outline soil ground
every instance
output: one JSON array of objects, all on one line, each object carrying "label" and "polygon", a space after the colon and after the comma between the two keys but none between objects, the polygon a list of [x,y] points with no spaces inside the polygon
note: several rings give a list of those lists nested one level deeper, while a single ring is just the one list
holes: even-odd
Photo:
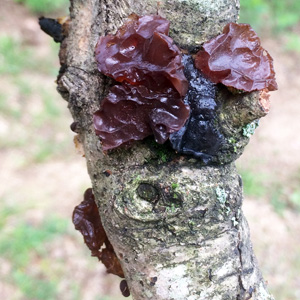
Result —
[{"label": "soil ground", "polygon": [[[71,221],[72,209],[81,201],[84,190],[90,186],[84,159],[75,152],[72,142],[73,134],[69,129],[69,125],[72,121],[65,103],[56,92],[54,80],[58,64],[55,54],[57,50],[37,25],[37,18],[22,6],[6,0],[1,0],[0,11],[0,37],[11,36],[24,49],[30,49],[33,60],[37,58],[44,62],[50,59],[50,72],[47,65],[43,66],[46,71],[40,72],[41,67],[33,67],[22,62],[24,67],[16,73],[6,69],[0,75],[0,98],[1,102],[0,125],[0,183],[0,231],[0,294],[2,299],[115,299],[121,299],[118,286],[119,280],[106,274],[103,267],[91,258],[80,237],[74,230]],[[245,191],[249,189],[244,201],[244,211],[249,222],[254,248],[265,278],[277,300],[300,300],[300,220],[299,216],[300,192],[299,182],[300,176],[300,120],[300,74],[297,66],[300,56],[283,50],[280,40],[265,39],[262,44],[274,58],[279,90],[271,95],[272,106],[269,115],[262,120],[244,154],[237,162],[238,166],[245,178]],[[43,288],[39,295],[31,292],[40,284]],[[40,88],[46,89],[46,95],[39,93]],[[43,147],[44,143],[52,152],[48,153]],[[50,228],[43,223],[49,219]],[[27,243],[33,239],[37,239],[34,244]],[[49,235],[48,240],[43,236],[45,232]],[[19,52],[15,59],[21,56],[23,52]],[[50,138],[51,145],[46,144]],[[23,61],[28,62],[28,56]],[[57,227],[61,222],[63,226]]]}]

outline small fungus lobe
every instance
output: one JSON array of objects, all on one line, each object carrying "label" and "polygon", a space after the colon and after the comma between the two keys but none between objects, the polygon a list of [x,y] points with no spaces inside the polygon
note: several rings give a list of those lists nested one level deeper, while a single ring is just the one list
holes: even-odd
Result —
[{"label": "small fungus lobe", "polygon": [[130,295],[130,293],[127,282],[126,280],[122,280],[120,283],[120,288],[121,292],[124,297],[129,297]]},{"label": "small fungus lobe", "polygon": [[94,115],[94,126],[97,134],[102,140],[103,151],[115,148],[123,144],[136,140],[141,140],[150,135],[154,134],[155,140],[162,145],[169,137],[170,133],[177,131],[183,126],[189,115],[189,108],[183,103],[181,98],[177,92],[172,89],[162,92],[153,91],[148,89],[144,86],[131,86],[127,84],[113,86],[109,94],[101,104],[101,108]]},{"label": "small fungus lobe", "polygon": [[155,276],[156,277],[151,277],[150,280],[150,286],[154,286],[156,283],[158,278]]},{"label": "small fungus lobe", "polygon": [[222,34],[203,44],[203,49],[196,54],[195,63],[196,67],[202,71],[209,79],[216,83],[221,83],[227,86],[248,92],[256,90],[261,90],[266,88],[271,91],[278,89],[275,77],[275,72],[273,66],[273,59],[267,51],[261,47],[260,40],[249,24],[242,24],[230,23],[225,26]]},{"label": "small fungus lobe", "polygon": [[[79,205],[74,208],[72,219],[76,230],[80,231],[83,236],[85,243],[91,251],[92,256],[98,257],[106,267],[108,272],[116,275],[124,279],[124,274],[119,260],[116,255],[112,246],[108,239],[103,227],[101,221],[98,209],[95,200],[92,189],[90,188],[86,190],[84,195],[84,199]],[[103,245],[107,246],[104,249],[100,250]]]},{"label": "small fungus lobe", "polygon": [[79,129],[80,125],[79,127],[79,122],[73,122],[72,124],[71,122],[70,128],[73,132],[78,133],[79,133]]},{"label": "small fungus lobe", "polygon": [[58,20],[53,19],[49,18],[41,17],[39,19],[39,23],[41,30],[42,30],[47,34],[53,38],[56,43],[61,43],[65,37],[63,33],[63,28],[62,24],[60,24]]},{"label": "small fungus lobe", "polygon": [[84,200],[79,205],[75,207],[73,214],[73,222],[75,226],[75,229],[80,231],[83,236],[84,241],[93,254],[97,252],[103,244],[106,238],[106,234],[102,225],[101,222],[97,206],[95,202],[93,193],[91,188],[86,190],[84,196]]},{"label": "small fungus lobe", "polygon": [[99,71],[106,75],[111,77],[120,82],[126,82],[132,85],[143,85],[153,90],[162,90],[171,87],[176,89],[181,96],[185,95],[188,85],[183,72],[183,67],[181,63],[181,56],[179,48],[174,44],[172,39],[168,37],[169,27],[169,21],[157,15],[148,15],[140,17],[134,14],[130,18],[118,31],[115,35],[108,35],[100,38],[96,46],[95,53]]}]

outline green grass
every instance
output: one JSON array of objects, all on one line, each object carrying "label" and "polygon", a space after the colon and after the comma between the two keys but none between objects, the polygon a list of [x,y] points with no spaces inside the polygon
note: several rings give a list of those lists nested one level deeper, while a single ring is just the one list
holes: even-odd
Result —
[{"label": "green grass", "polygon": [[240,0],[241,7],[239,23],[249,23],[259,35],[263,35],[273,34],[273,36],[277,37],[281,36],[285,38],[284,45],[284,50],[300,51],[300,37],[297,31],[297,26],[300,22],[300,1],[296,0],[288,0],[284,1],[280,0]]},{"label": "green grass", "polygon": [[41,255],[45,254],[45,243],[50,240],[54,238],[56,235],[65,233],[67,226],[67,222],[66,220],[51,216],[47,219],[41,224],[39,226],[28,223],[20,222],[13,227],[6,228],[2,233],[0,239],[0,254],[14,263],[16,267],[21,268],[25,268],[29,261],[31,253],[34,252]]},{"label": "green grass", "polygon": [[[20,210],[20,208],[15,206],[7,205],[3,207],[1,207],[0,216],[0,230],[2,231],[7,222],[8,218],[12,215],[13,215],[17,214]],[[3,200],[4,199],[1,199],[1,203]]]},{"label": "green grass", "polygon": [[21,42],[17,39],[6,35],[1,35],[0,38],[0,74],[8,74],[15,75],[20,73],[24,69],[30,67],[30,61],[32,58],[32,52],[27,48],[22,46]]},{"label": "green grass", "polygon": [[19,107],[16,107],[10,103],[8,97],[4,94],[1,91],[0,93],[0,113],[2,116],[6,116],[12,119],[19,120],[20,120],[22,113]]},{"label": "green grass", "polygon": [[246,23],[251,24],[251,25],[257,32],[261,31],[264,25],[269,23],[268,19],[270,18],[270,13],[271,13],[269,5],[268,5],[267,1],[261,0],[240,0],[240,17],[239,22],[242,23]]},{"label": "green grass", "polygon": [[283,190],[282,187],[278,184],[274,186],[269,193],[269,197],[271,205],[272,205],[275,212],[280,215],[283,215],[284,211],[288,208],[288,203]]},{"label": "green grass", "polygon": [[[68,134],[59,134],[63,127],[68,130],[68,124],[62,116],[65,111],[59,95],[57,93],[54,85],[45,87],[40,82],[44,83],[49,77],[48,82],[53,82],[58,71],[58,65],[56,66],[54,62],[58,63],[58,45],[49,40],[50,53],[45,57],[40,57],[32,54],[36,51],[33,47],[26,46],[17,38],[0,35],[0,61],[3,62],[0,66],[0,74],[5,76],[5,89],[0,90],[0,115],[6,123],[6,130],[0,131],[0,149],[22,149],[21,157],[26,164],[35,163],[43,163],[53,158],[62,156],[66,148],[73,147]],[[39,79],[44,75],[46,79]],[[31,61],[33,56],[35,61]]]},{"label": "green grass", "polygon": [[[266,174],[258,173],[250,169],[240,169],[239,172],[242,178],[244,194],[247,196],[253,197],[259,199],[264,199],[268,201],[272,206],[275,212],[281,215],[288,209],[292,210],[295,212],[300,213],[300,190],[297,184],[293,184],[291,178],[287,178],[287,182],[279,182],[274,178],[271,177]],[[296,176],[293,175],[290,177],[294,178]]]},{"label": "green grass", "polygon": [[285,50],[294,51],[300,52],[300,35],[292,32],[286,32],[285,35],[286,42],[284,46]]},{"label": "green grass", "polygon": [[[38,274],[34,274],[30,269],[37,258],[42,262],[48,260],[47,244],[56,237],[66,234],[67,230],[68,220],[53,216],[47,218],[39,225],[24,221],[22,214],[26,209],[20,205],[17,209],[13,207],[2,205],[0,213],[0,226],[1,230],[0,243],[0,256],[10,263],[11,267],[11,271],[9,275],[1,279],[6,282],[13,284],[26,299],[56,299],[58,282],[57,278],[49,278],[47,271],[40,268]],[[14,220],[12,224],[10,222],[12,218]]]},{"label": "green grass", "polygon": [[[0,114],[7,125],[7,130],[0,134],[0,149],[9,149],[22,150],[22,155],[27,164],[34,163],[42,163],[52,158],[64,156],[65,149],[73,147],[71,140],[71,136],[59,132],[63,130],[68,130],[68,124],[63,117],[63,106],[60,106],[60,99],[55,90],[50,91],[33,85],[26,85],[25,77],[19,76],[18,79],[13,79],[9,82],[15,87],[15,92],[11,94],[9,92],[5,94],[0,92]],[[38,98],[34,102],[41,101],[36,108],[31,99],[33,96]]]},{"label": "green grass", "polygon": [[40,13],[38,14],[45,13],[43,14],[49,13],[60,10],[64,10],[66,11],[69,4],[69,0],[13,0],[18,3],[23,3],[31,12],[36,13]]},{"label": "green grass", "polygon": [[267,192],[266,186],[265,188],[264,183],[265,176],[261,174],[254,173],[253,171],[249,170],[240,170],[239,172],[242,178],[243,184],[243,188],[245,195],[256,197],[263,197]]},{"label": "green grass", "polygon": [[64,150],[64,149],[68,147],[68,140],[66,141],[60,142],[58,141],[53,137],[49,139],[48,138],[40,137],[39,139],[35,140],[36,148],[32,154],[29,163],[42,163],[47,161],[56,157],[63,156]]},{"label": "green grass", "polygon": [[23,295],[28,299],[36,299],[45,300],[43,299],[52,300],[57,299],[57,287],[58,283],[41,279],[36,278],[28,275],[21,270],[15,270],[12,275],[13,280],[15,285],[18,286]]},{"label": "green grass", "polygon": [[289,201],[293,207],[294,206],[300,213],[300,189],[298,188],[296,189],[291,193],[289,197]]},{"label": "green grass", "polygon": [[287,31],[292,27],[298,24],[300,20],[300,2],[297,0],[285,0],[287,1],[275,0],[270,1],[268,0],[240,0],[241,7],[240,14],[240,22],[250,23],[258,32],[262,32],[266,29],[270,29],[273,33],[278,34],[278,31]]},{"label": "green grass", "polygon": [[[58,51],[59,45],[55,43],[49,39],[49,47],[51,50],[51,55],[47,57],[40,57],[34,53],[35,51],[34,47],[24,45],[20,39],[12,36],[2,35],[0,37],[0,75],[11,75],[15,76],[25,71],[36,71],[41,74],[45,74],[53,76],[57,75],[58,71]],[[57,65],[54,65],[56,61]]]}]

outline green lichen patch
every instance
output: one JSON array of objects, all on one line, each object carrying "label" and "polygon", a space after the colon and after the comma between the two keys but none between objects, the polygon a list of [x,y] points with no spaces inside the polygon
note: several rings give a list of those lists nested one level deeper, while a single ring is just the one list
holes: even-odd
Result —
[{"label": "green lichen patch", "polygon": [[228,195],[227,192],[223,189],[219,187],[217,187],[215,191],[216,193],[217,199],[219,202],[222,209],[228,216],[230,212],[231,212],[231,210],[228,204],[227,197],[228,199]]},{"label": "green lichen patch", "polygon": [[249,138],[254,134],[255,130],[259,125],[259,121],[257,120],[256,120],[252,122],[243,127],[243,136],[245,136]]},{"label": "green lichen patch", "polygon": [[225,205],[227,198],[227,194],[225,190],[219,187],[217,187],[215,191],[217,196],[217,200],[221,203],[220,204],[223,209],[225,206]]}]

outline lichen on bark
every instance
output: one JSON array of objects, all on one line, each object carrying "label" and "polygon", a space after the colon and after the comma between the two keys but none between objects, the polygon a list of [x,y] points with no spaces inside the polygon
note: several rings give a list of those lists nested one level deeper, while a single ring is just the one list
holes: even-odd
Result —
[{"label": "lichen on bark", "polygon": [[[98,72],[94,56],[94,48],[100,35],[114,33],[130,13],[143,14],[158,13],[171,21],[171,36],[178,45],[191,51],[196,51],[203,42],[220,33],[226,23],[237,21],[239,5],[238,0],[220,0],[216,1],[196,0],[179,1],[174,0],[157,2],[153,0],[140,1],[126,0],[71,0],[70,14],[71,22],[68,36],[62,41],[60,58],[63,65],[58,81],[58,90],[67,101],[74,120],[78,125],[79,139],[83,145],[89,173],[105,231],[122,265],[133,298],[137,300],[150,299],[186,300],[213,299],[271,299],[259,270],[252,248],[247,222],[242,212],[242,181],[235,168],[234,161],[241,154],[249,139],[243,135],[243,126],[263,116],[266,112],[260,102],[258,92],[234,95],[223,88],[219,89],[217,99],[219,106],[218,116],[222,132],[228,137],[227,150],[220,153],[214,165],[204,166],[202,162],[189,156],[178,155],[167,146],[156,147],[151,141],[147,140],[136,143],[130,148],[117,149],[107,155],[103,153],[100,142],[93,129],[92,114],[99,109],[99,103],[107,94],[109,83],[106,78]],[[220,201],[217,194],[218,188],[226,192],[226,201]]]}]

